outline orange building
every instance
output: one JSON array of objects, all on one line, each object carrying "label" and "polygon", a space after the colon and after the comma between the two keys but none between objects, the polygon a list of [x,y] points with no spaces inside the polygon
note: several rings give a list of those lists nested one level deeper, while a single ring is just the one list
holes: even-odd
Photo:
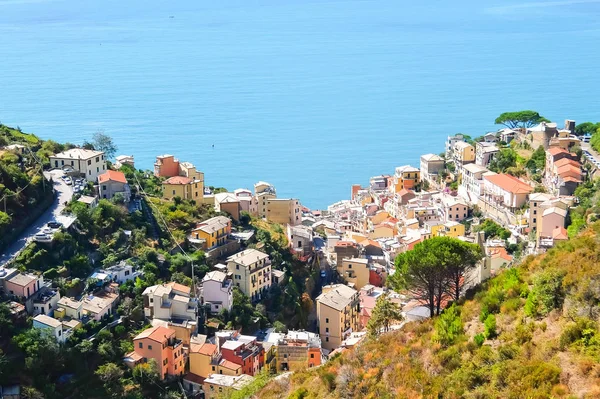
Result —
[{"label": "orange building", "polygon": [[180,164],[179,160],[175,159],[173,155],[166,154],[158,156],[154,165],[154,172],[155,176],[160,177],[170,177],[179,175],[180,168]]},{"label": "orange building", "polygon": [[156,326],[143,331],[134,338],[134,351],[127,354],[124,359],[125,364],[133,368],[135,365],[148,362],[149,359],[154,359],[158,367],[160,378],[163,380],[171,376],[183,375],[188,355],[187,351],[184,347],[182,341],[176,338],[176,332],[172,329],[160,326]]}]

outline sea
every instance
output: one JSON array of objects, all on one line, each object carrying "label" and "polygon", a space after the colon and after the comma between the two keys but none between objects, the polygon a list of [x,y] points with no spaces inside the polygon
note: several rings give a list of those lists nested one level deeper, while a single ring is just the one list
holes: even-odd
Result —
[{"label": "sea", "polygon": [[99,130],[113,137],[120,154],[134,154],[137,168],[151,169],[156,156],[167,153],[194,164],[205,173],[206,184],[232,189],[250,188],[260,179],[274,184],[280,197],[296,197],[309,208],[320,209],[336,201],[349,198],[351,183],[368,184],[369,176],[393,172],[395,167],[407,164],[418,166],[420,154],[443,152],[445,137],[459,132],[475,136],[498,129],[493,120],[502,112],[532,108],[561,125],[565,119],[600,121],[600,0],[517,1],[513,0],[422,0],[171,0],[0,0],[0,121],[47,139],[81,144]]}]

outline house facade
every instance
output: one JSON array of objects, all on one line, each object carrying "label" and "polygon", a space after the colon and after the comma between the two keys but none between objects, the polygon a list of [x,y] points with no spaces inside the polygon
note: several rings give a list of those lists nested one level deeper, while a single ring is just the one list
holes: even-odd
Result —
[{"label": "house facade", "polygon": [[229,218],[222,216],[218,216],[209,219],[203,222],[198,223],[191,233],[191,236],[195,239],[204,240],[203,249],[205,250],[209,250],[225,244],[231,232],[231,221]]},{"label": "house facade", "polygon": [[122,172],[109,170],[98,176],[99,192],[100,198],[107,199],[111,199],[117,194],[121,194],[126,202],[129,202],[131,197],[131,191],[125,176]]},{"label": "house facade", "polygon": [[359,317],[359,296],[357,291],[345,285],[340,284],[323,286],[322,292],[317,298],[317,313],[319,333],[322,342],[322,346],[326,349],[331,350],[338,348],[344,340],[353,332],[358,331],[360,322]]},{"label": "house facade", "polygon": [[153,358],[156,362],[161,380],[165,380],[171,376],[180,376],[184,374],[187,361],[188,353],[181,340],[177,339],[175,331],[165,327],[159,326],[157,327],[152,327],[143,331],[134,338],[134,351],[127,354],[123,359],[126,365],[132,368],[136,365],[146,363]]},{"label": "house facade", "polygon": [[41,314],[34,317],[33,322],[33,328],[42,330],[44,332],[55,338],[57,342],[61,344],[66,341],[66,337],[63,331],[63,326],[60,321],[46,315]]},{"label": "house facade", "polygon": [[404,189],[409,189],[413,190],[420,182],[420,170],[416,168],[409,165],[404,165],[406,166],[397,167],[393,176],[392,181],[393,192],[397,193]]},{"label": "house facade", "polygon": [[143,293],[144,301],[144,312],[147,317],[155,318],[165,320],[177,319],[190,320],[196,320],[198,301],[190,296],[191,288],[177,283],[172,282],[170,283],[157,285],[146,288]]},{"label": "house facade", "polygon": [[431,183],[435,183],[440,174],[445,170],[445,160],[441,157],[437,155],[433,154],[425,154],[420,157],[420,168],[421,178],[430,182]]},{"label": "house facade", "polygon": [[202,281],[202,297],[204,302],[210,304],[212,313],[218,313],[224,309],[230,310],[233,303],[232,291],[233,285],[231,280],[227,278],[226,274],[220,271],[211,271],[205,275]]},{"label": "house facade", "polygon": [[229,272],[233,274],[233,284],[236,286],[253,301],[259,301],[271,286],[272,282],[271,275],[271,262],[268,255],[255,249],[247,249],[227,258],[227,267]]},{"label": "house facade", "polygon": [[75,148],[49,156],[50,167],[57,169],[61,169],[67,166],[72,168],[77,171],[89,181],[92,182],[96,182],[99,175],[105,172],[107,168],[105,153],[100,151],[87,150],[82,148]]},{"label": "house facade", "polygon": [[524,182],[513,176],[506,174],[487,174],[483,177],[484,183],[484,195],[487,201],[497,206],[504,207],[512,211],[519,209],[527,203],[529,194],[533,192],[533,188]]},{"label": "house facade", "polygon": [[370,274],[370,268],[368,263],[368,259],[362,258],[343,259],[341,266],[337,268],[338,275],[342,277],[345,281],[355,289],[359,290],[366,285],[369,284]]}]

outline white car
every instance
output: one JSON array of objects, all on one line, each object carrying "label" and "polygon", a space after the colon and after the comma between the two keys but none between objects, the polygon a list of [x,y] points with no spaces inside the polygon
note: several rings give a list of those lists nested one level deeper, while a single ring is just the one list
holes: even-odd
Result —
[{"label": "white car", "polygon": [[71,178],[70,177],[66,177],[68,178],[65,178],[65,183],[68,185],[72,185],[72,183],[73,183]]},{"label": "white car", "polygon": [[50,228],[47,227],[42,229],[42,234],[51,235],[55,232]]},{"label": "white car", "polygon": [[52,240],[52,236],[42,233],[38,233],[34,235],[33,240],[37,242],[51,242]]}]

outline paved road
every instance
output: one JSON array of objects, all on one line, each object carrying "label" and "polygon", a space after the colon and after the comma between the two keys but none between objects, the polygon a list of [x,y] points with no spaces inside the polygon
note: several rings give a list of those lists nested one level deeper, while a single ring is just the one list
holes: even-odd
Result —
[{"label": "paved road", "polygon": [[8,261],[17,256],[20,251],[31,241],[32,237],[43,229],[48,222],[55,220],[64,224],[69,222],[71,218],[60,214],[65,207],[65,203],[71,200],[73,194],[72,189],[59,177],[64,173],[59,170],[44,172],[46,178],[53,178],[54,182],[54,188],[57,194],[53,204],[33,223],[21,234],[17,240],[0,255],[0,265],[4,264]]}]

